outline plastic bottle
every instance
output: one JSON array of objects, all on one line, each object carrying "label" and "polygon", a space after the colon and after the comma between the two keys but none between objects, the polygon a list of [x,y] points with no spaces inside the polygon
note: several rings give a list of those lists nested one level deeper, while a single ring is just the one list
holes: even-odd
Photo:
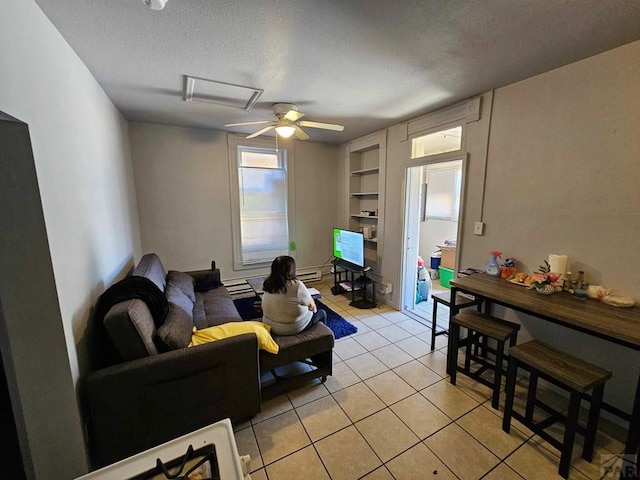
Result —
[{"label": "plastic bottle", "polygon": [[489,275],[494,276],[500,276],[501,269],[499,263],[497,259],[501,258],[502,252],[498,251],[490,251],[491,259],[485,268],[485,272]]}]

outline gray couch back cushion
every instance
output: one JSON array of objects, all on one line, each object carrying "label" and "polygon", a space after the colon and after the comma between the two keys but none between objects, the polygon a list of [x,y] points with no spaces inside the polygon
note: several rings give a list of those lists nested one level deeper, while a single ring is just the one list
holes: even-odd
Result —
[{"label": "gray couch back cushion", "polygon": [[154,252],[143,256],[131,275],[145,277],[154,282],[163,293],[166,287],[166,281],[167,273],[159,257]]},{"label": "gray couch back cushion", "polygon": [[194,289],[194,278],[186,273],[173,270],[170,270],[167,275],[166,284],[167,282],[167,288],[172,285],[179,288],[182,291],[189,297],[192,303],[196,301]]},{"label": "gray couch back cushion", "polygon": [[173,350],[187,347],[191,341],[193,325],[192,320],[183,309],[173,303],[169,303],[169,312],[165,321],[157,330],[157,335],[161,343],[160,347],[164,346],[163,350]]},{"label": "gray couch back cushion", "polygon": [[104,324],[123,361],[141,358],[159,353],[153,340],[156,332],[154,322],[149,310],[144,302],[138,299],[134,299],[118,303],[111,308],[104,319]]},{"label": "gray couch back cushion", "polygon": [[194,304],[188,296],[178,287],[169,283],[167,286],[166,295],[167,300],[170,306],[173,304],[183,309],[186,314],[189,318],[192,323],[193,321],[193,314]]}]

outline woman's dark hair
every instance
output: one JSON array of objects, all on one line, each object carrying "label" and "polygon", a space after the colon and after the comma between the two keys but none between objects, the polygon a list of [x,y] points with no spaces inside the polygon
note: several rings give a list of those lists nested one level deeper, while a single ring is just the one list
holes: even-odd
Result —
[{"label": "woman's dark hair", "polygon": [[271,267],[271,273],[263,283],[263,288],[265,292],[272,293],[285,293],[287,289],[287,285],[296,279],[296,269],[295,260],[289,256],[278,256],[273,260]]}]

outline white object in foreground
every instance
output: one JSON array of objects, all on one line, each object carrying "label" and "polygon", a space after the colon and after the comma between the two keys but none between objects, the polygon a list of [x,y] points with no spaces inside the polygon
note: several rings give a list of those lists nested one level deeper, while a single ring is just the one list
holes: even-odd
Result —
[{"label": "white object in foreground", "polygon": [[[182,459],[190,445],[195,451],[214,445],[221,480],[250,480],[248,473],[249,456],[243,456],[241,460],[238,453],[232,426],[229,419],[225,419],[175,439],[98,470],[77,478],[76,480],[127,480],[150,471],[156,467],[158,459],[167,464]],[[153,475],[151,478],[162,478]]]}]

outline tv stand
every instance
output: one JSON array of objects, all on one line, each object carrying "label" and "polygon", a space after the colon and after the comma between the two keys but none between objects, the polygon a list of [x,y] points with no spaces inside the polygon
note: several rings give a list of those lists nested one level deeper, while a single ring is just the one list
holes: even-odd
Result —
[{"label": "tv stand", "polygon": [[371,268],[363,268],[348,264],[338,259],[333,260],[334,270],[334,285],[331,290],[334,295],[342,294],[351,291],[351,300],[350,305],[356,308],[363,309],[376,308],[375,289],[375,283],[371,278],[367,277],[367,273]]}]

